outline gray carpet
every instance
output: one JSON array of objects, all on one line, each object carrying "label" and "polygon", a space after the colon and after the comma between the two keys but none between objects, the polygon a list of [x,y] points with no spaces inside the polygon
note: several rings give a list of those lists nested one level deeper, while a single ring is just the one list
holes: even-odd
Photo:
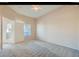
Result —
[{"label": "gray carpet", "polygon": [[4,49],[0,51],[0,57],[79,57],[79,51],[69,48],[60,46],[53,44],[49,44],[49,43],[37,40],[35,41],[29,41],[29,43],[26,42],[19,44],[9,46],[9,49],[7,45],[7,47],[4,47]]}]

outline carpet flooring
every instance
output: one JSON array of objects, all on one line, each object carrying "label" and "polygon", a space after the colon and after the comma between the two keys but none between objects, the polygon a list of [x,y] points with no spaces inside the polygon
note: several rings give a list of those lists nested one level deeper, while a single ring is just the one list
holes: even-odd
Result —
[{"label": "carpet flooring", "polygon": [[79,57],[79,51],[74,49],[69,48],[61,46],[55,44],[51,44],[43,41],[37,40],[33,40],[31,41],[25,41],[24,43],[18,44],[7,45],[7,43],[3,48],[3,50],[0,50],[0,57]]}]

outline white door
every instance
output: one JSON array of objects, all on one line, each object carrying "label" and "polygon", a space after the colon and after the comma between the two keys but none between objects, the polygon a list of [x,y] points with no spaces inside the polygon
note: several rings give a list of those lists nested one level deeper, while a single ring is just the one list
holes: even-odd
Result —
[{"label": "white door", "polygon": [[15,26],[15,21],[13,20],[11,20],[7,18],[3,17],[3,44],[7,44],[14,43],[14,37],[15,39],[14,34],[14,29],[15,31],[14,27],[15,28],[14,24]]}]

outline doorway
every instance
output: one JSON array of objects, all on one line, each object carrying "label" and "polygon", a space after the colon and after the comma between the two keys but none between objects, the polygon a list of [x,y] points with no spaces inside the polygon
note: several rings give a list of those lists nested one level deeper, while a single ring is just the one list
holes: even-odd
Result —
[{"label": "doorway", "polygon": [[15,26],[13,25],[15,25],[15,21],[12,20],[5,17],[2,17],[2,25],[3,23],[2,30],[3,28],[2,33],[3,33],[2,36],[2,48],[11,48],[14,42],[14,37],[15,39],[14,34],[15,34],[14,30]]},{"label": "doorway", "polygon": [[[13,20],[5,17],[2,17],[0,22],[0,26],[1,26],[0,29],[0,39],[1,37],[0,42],[1,48],[4,48],[2,49],[7,48],[14,48],[12,47],[16,45],[15,44],[19,43],[24,41],[24,21],[17,20]],[[2,24],[3,25],[1,25],[1,24]]]}]

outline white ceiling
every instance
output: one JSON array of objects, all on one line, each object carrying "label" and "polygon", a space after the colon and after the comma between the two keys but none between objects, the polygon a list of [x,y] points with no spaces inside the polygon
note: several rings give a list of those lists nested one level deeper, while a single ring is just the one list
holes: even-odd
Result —
[{"label": "white ceiling", "polygon": [[12,8],[14,10],[18,13],[26,16],[35,17],[39,17],[44,15],[51,11],[52,11],[62,6],[63,5],[40,5],[41,8],[42,9],[36,12],[33,10],[32,9],[32,5],[8,5],[8,7]]}]

